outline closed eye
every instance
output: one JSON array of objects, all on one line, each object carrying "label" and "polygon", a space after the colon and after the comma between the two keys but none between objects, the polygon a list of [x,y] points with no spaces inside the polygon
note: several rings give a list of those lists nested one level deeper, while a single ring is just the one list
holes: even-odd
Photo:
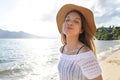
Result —
[{"label": "closed eye", "polygon": [[78,23],[80,22],[75,20],[75,21],[73,22]]},{"label": "closed eye", "polygon": [[69,19],[65,19],[65,22],[69,22],[71,20]]},{"label": "closed eye", "polygon": [[74,20],[74,23],[78,23],[77,24],[81,22],[77,20]]}]

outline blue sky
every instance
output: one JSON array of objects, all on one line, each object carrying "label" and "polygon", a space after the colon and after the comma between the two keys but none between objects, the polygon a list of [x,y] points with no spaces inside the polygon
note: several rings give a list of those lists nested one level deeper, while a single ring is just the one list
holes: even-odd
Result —
[{"label": "blue sky", "polygon": [[120,27],[120,0],[0,0],[0,29],[8,30],[13,31],[22,31],[38,35],[43,36],[58,36],[59,34],[58,30],[57,29],[56,20],[56,16],[57,12],[61,6],[62,6],[67,3],[71,3],[83,6],[88,8],[92,10],[94,14],[95,18],[95,20],[97,27],[104,25],[108,26],[111,25],[119,25]]}]

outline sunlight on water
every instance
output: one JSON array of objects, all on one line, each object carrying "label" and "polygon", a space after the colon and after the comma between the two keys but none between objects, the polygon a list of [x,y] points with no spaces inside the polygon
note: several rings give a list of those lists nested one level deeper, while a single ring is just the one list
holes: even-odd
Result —
[{"label": "sunlight on water", "polygon": [[[54,67],[54,66],[56,67],[56,65],[54,65],[56,63],[53,63],[51,59],[55,58],[54,56],[58,53],[55,53],[55,55],[53,51],[52,51],[54,47],[55,49],[55,42],[57,41],[53,40],[46,39],[38,40],[40,39],[36,40],[32,39],[33,40],[28,40],[28,41],[24,43],[27,50],[28,51],[30,52],[25,55],[27,56],[26,60],[29,61],[29,64],[32,65],[32,72],[25,77],[25,80],[28,78],[29,79],[42,80],[46,80],[50,79],[51,74],[54,74],[51,72],[55,72],[57,71],[56,68],[55,69]],[[52,55],[53,53],[54,55]],[[53,70],[52,68],[53,68],[54,68]],[[57,61],[57,58],[56,59]]]},{"label": "sunlight on water", "polygon": [[[9,77],[9,80],[41,80],[52,80],[53,74],[57,73],[57,65],[56,65],[58,58],[59,53],[58,52],[58,46],[59,48],[60,44],[58,44],[58,39],[18,39],[16,40],[5,40],[8,42],[4,42],[8,46],[3,47],[4,45],[0,47],[4,48],[3,51],[4,52],[0,55],[4,55],[3,58],[9,61],[10,62],[6,62],[6,63],[3,61],[2,65],[0,67],[0,78],[2,78],[4,80],[8,80]],[[0,60],[3,60],[1,57],[0,56]],[[6,48],[7,50],[5,54],[5,52]],[[9,55],[8,58],[7,55],[8,55]],[[10,61],[14,60],[13,61],[13,62]]]},{"label": "sunlight on water", "polygon": [[[61,45],[60,39],[0,39],[0,80],[57,80],[58,78],[57,65],[59,57],[59,48]],[[109,54],[105,51],[107,50],[108,51],[113,50],[111,51],[116,50],[115,46],[119,46],[116,48],[120,49],[120,42],[116,41],[95,41],[96,47],[98,52],[96,53],[99,53],[104,56],[105,55],[100,53],[103,52],[106,54]],[[108,49],[109,47],[110,49],[110,50]]]}]

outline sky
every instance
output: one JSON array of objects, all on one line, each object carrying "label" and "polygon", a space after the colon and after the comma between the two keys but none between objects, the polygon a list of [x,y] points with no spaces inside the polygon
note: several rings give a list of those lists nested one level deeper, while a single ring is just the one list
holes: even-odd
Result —
[{"label": "sky", "polygon": [[116,25],[120,26],[120,0],[0,0],[0,29],[12,31],[22,31],[33,34],[41,36],[59,36],[59,34],[56,23],[56,15],[59,9],[65,4],[70,3],[78,5],[83,6],[92,10],[94,14],[96,26],[98,27],[103,26]]}]

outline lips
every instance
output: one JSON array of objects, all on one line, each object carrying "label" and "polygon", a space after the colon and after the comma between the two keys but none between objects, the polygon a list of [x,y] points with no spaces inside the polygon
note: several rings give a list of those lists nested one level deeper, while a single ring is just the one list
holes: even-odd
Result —
[{"label": "lips", "polygon": [[68,30],[72,30],[74,28],[71,27],[67,27]]}]

